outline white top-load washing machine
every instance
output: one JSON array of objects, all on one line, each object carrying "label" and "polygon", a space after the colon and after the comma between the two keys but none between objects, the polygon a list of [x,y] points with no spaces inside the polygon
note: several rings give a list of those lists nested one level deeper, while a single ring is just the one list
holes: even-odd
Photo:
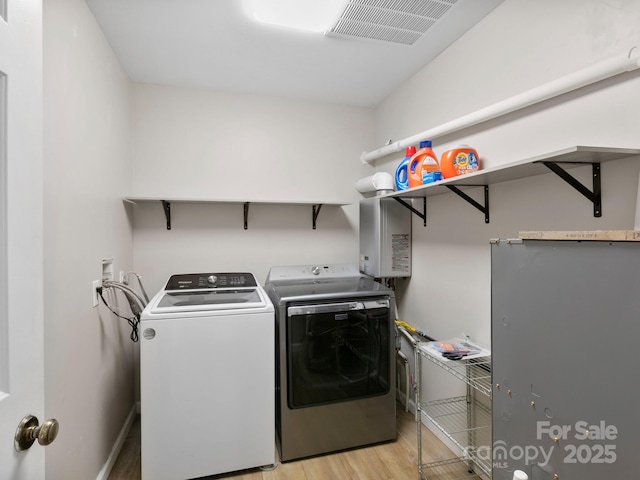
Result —
[{"label": "white top-load washing machine", "polygon": [[162,290],[151,300],[141,315],[141,459],[143,480],[174,480],[194,478],[261,466],[275,465],[274,346],[274,309],[267,295],[251,273],[203,273],[172,275]]}]

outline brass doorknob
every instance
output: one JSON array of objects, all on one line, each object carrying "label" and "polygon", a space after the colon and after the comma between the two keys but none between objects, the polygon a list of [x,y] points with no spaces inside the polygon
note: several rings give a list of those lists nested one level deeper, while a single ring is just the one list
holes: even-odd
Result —
[{"label": "brass doorknob", "polygon": [[39,444],[45,446],[50,444],[54,441],[58,434],[59,428],[59,422],[55,419],[48,419],[40,426],[37,417],[31,415],[26,415],[21,421],[16,431],[14,439],[14,446],[17,451],[22,451],[30,448],[37,438]]}]

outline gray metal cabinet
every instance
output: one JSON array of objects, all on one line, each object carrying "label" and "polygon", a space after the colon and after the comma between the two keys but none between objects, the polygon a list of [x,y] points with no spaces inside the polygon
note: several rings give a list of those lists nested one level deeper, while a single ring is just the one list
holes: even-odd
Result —
[{"label": "gray metal cabinet", "polygon": [[636,369],[640,336],[640,242],[583,241],[501,240],[492,242],[492,372],[493,480],[512,480],[514,468],[525,471],[531,480],[597,480],[619,478],[639,478],[638,456],[640,421],[637,404],[640,387]]}]

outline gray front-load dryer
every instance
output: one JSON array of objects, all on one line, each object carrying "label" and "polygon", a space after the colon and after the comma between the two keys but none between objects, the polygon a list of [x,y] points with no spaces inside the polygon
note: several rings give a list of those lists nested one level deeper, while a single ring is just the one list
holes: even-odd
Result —
[{"label": "gray front-load dryer", "polygon": [[271,268],[265,287],[274,305],[276,313],[276,438],[281,460],[286,461],[396,439],[395,398],[395,350],[393,316],[395,309],[393,292],[371,278],[361,275],[354,265],[306,265]]}]

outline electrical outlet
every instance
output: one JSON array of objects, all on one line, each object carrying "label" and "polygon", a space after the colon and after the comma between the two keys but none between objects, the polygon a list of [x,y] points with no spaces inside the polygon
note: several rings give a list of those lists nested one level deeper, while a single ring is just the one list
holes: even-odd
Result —
[{"label": "electrical outlet", "polygon": [[94,308],[98,306],[99,300],[99,296],[97,290],[97,289],[101,287],[101,282],[98,280],[94,280],[92,283],[92,307]]},{"label": "electrical outlet", "polygon": [[114,277],[113,272],[114,274],[113,267],[114,260],[115,259],[112,258],[108,259],[103,259],[102,262],[102,280],[103,282],[108,281],[113,281]]}]

